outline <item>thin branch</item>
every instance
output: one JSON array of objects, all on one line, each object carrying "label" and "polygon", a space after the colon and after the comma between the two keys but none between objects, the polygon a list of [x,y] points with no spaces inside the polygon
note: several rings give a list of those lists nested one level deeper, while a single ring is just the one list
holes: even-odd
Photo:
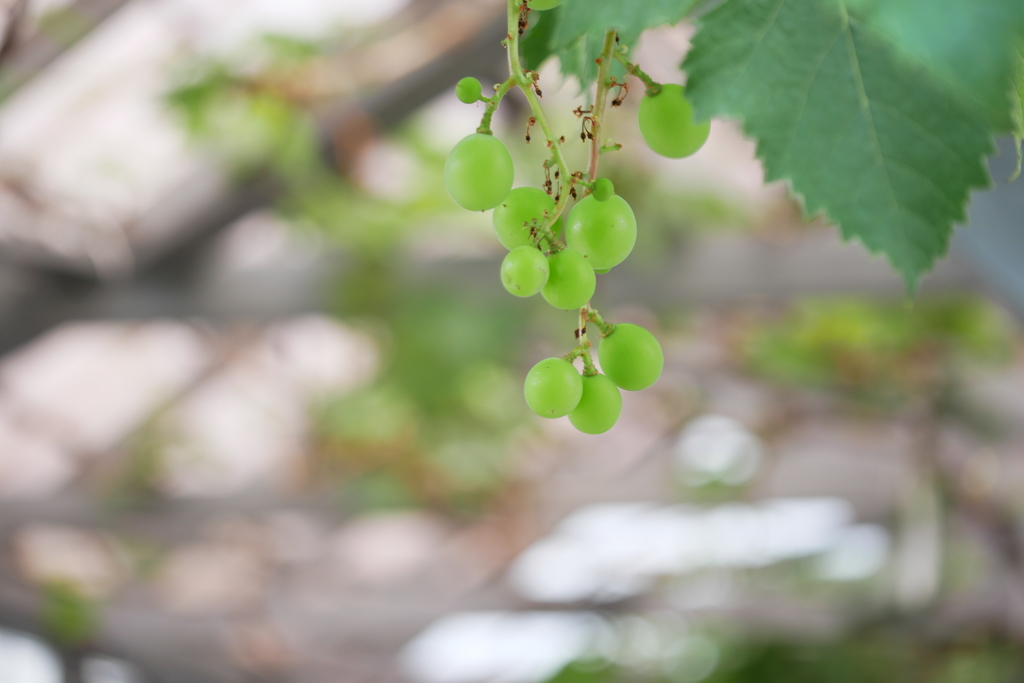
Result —
[{"label": "thin branch", "polygon": [[1,35],[0,33],[0,61],[6,59],[10,54],[16,43],[17,36],[27,13],[28,0],[16,0],[15,4],[10,9]]}]

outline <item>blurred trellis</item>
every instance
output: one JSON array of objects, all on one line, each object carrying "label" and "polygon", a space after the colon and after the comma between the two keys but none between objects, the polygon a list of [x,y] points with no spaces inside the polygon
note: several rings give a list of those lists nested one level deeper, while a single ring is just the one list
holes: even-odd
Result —
[{"label": "blurred trellis", "polygon": [[[1024,489],[1024,367],[1013,322],[986,298],[969,265],[955,257],[941,266],[912,308],[886,267],[798,219],[780,188],[764,188],[749,145],[723,124],[691,167],[670,167],[628,149],[613,172],[620,191],[631,193],[645,227],[633,267],[610,275],[600,294],[623,318],[660,318],[670,364],[652,396],[628,396],[623,424],[601,440],[524,419],[517,378],[540,340],[572,332],[561,316],[503,298],[486,221],[450,216],[437,174],[446,149],[480,114],[443,93],[466,72],[494,80],[502,69],[500,2],[467,0],[390,2],[133,0],[9,1],[0,131],[0,625],[41,635],[58,651],[70,681],[300,681],[769,680],[910,680],[1009,681],[1022,674],[1018,649],[1024,627],[1018,493]],[[0,631],[0,680],[58,681],[38,643]],[[675,65],[686,34],[666,29],[641,46],[654,64]],[[511,117],[498,123],[510,137],[520,128]]]}]

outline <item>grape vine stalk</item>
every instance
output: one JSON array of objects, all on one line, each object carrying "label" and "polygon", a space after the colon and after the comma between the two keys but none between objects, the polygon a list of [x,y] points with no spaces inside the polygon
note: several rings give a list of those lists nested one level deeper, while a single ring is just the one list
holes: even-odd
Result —
[{"label": "grape vine stalk", "polygon": [[[485,108],[479,128],[454,145],[445,163],[445,183],[451,198],[465,210],[492,211],[495,236],[509,250],[499,273],[504,286],[514,296],[527,297],[540,293],[549,304],[561,309],[579,309],[574,347],[563,356],[540,360],[527,374],[524,390],[527,406],[542,418],[566,417],[581,432],[599,435],[615,426],[623,407],[620,390],[639,391],[656,383],[665,364],[662,348],[654,335],[637,324],[607,322],[592,304],[597,278],[625,260],[635,245],[638,225],[628,201],[616,194],[611,180],[597,175],[601,156],[622,146],[601,137],[607,106],[618,107],[630,86],[610,75],[612,61],[619,61],[627,74],[640,80],[645,88],[637,119],[643,138],[653,151],[670,158],[687,157],[701,148],[708,136],[709,122],[696,121],[682,85],[657,83],[628,58],[628,46],[622,44],[614,30],[606,31],[600,55],[593,104],[572,111],[581,122],[580,140],[590,145],[586,170],[571,170],[564,155],[565,137],[556,135],[540,102],[542,95],[538,73],[524,68],[520,52],[520,38],[530,23],[531,14],[556,7],[560,0],[508,0],[508,33],[503,43],[508,52],[509,78],[493,87],[493,95],[485,97],[480,82],[471,77],[461,79],[455,93],[463,103],[484,102]],[[521,90],[530,107],[526,139],[530,143],[532,126],[539,126],[550,155],[543,165],[544,188],[514,187],[514,168],[508,148],[492,134],[491,121],[503,98],[514,89]],[[604,374],[595,363],[588,325],[593,325],[600,335],[597,352]],[[581,360],[582,374],[575,368],[574,361]],[[577,203],[568,211],[570,199]]]}]

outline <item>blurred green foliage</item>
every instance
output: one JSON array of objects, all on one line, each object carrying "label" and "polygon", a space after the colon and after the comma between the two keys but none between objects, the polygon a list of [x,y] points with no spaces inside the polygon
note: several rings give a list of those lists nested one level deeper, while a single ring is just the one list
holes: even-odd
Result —
[{"label": "blurred green foliage", "polygon": [[[526,416],[521,404],[521,387],[514,361],[518,358],[518,329],[526,322],[519,302],[493,304],[489,298],[433,289],[412,292],[402,287],[394,288],[395,300],[381,301],[379,289],[369,309],[362,297],[341,296],[346,319],[372,319],[377,314],[376,328],[387,331],[380,340],[387,353],[380,377],[371,386],[327,400],[316,411],[319,458],[328,460],[327,466],[364,474],[386,466],[388,471],[371,479],[379,488],[383,477],[393,482],[381,490],[387,502],[430,504],[460,511],[473,511],[499,491],[509,472],[506,461],[508,441]],[[363,292],[363,287],[341,287],[342,294]]]},{"label": "blurred green foliage", "polygon": [[791,642],[779,639],[766,639],[756,636],[732,638],[720,648],[717,662],[708,674],[705,661],[689,666],[685,658],[676,662],[667,655],[642,667],[611,664],[596,666],[591,663],[573,662],[548,679],[546,683],[698,683],[880,683],[909,682],[932,683],[1012,683],[1024,677],[1024,653],[1011,645],[987,641],[947,644],[911,639],[904,634],[886,633],[854,635],[842,639],[813,642]]},{"label": "blurred green foliage", "polygon": [[170,438],[163,426],[164,412],[157,412],[139,427],[125,445],[126,457],[118,460],[116,468],[98,481],[102,502],[115,511],[136,508],[159,498],[161,483],[166,470],[165,453],[170,444]]},{"label": "blurred green foliage", "polygon": [[99,630],[99,613],[94,601],[88,598],[73,584],[65,582],[50,582],[43,586],[42,593],[41,626],[47,635],[62,647],[74,647],[86,644]]},{"label": "blurred green foliage", "polygon": [[1008,321],[990,305],[978,299],[923,300],[913,306],[879,303],[853,298],[823,298],[801,302],[779,319],[752,324],[740,343],[741,358],[753,372],[786,384],[840,389],[854,396],[887,405],[906,399],[925,386],[935,386],[937,373],[945,373],[959,362],[998,364],[1010,361],[1014,348],[1013,330]]},{"label": "blurred green foliage", "polygon": [[[207,144],[237,173],[245,175],[267,165],[287,186],[277,208],[294,226],[323,236],[345,250],[345,262],[332,287],[333,313],[372,332],[385,352],[380,376],[366,388],[320,400],[313,407],[314,430],[310,453],[310,483],[315,486],[339,486],[346,502],[365,508],[431,506],[464,513],[476,512],[501,491],[508,476],[508,441],[525,418],[517,367],[528,306],[495,295],[502,288],[496,275],[492,291],[467,291],[460,287],[425,289],[409,273],[415,266],[413,237],[426,227],[439,242],[455,244],[462,239],[460,222],[446,220],[453,209],[442,184],[443,157],[412,124],[395,133],[393,140],[413,169],[405,191],[394,196],[371,193],[339,178],[319,156],[315,132],[302,108],[260,90],[258,83],[225,61],[194,64],[167,98],[192,135]],[[274,65],[311,54],[302,45],[271,43],[283,55]]]},{"label": "blurred green foliage", "polygon": [[706,683],[862,683],[902,681],[926,681],[930,683],[1006,683],[1019,679],[1024,662],[1020,653],[1009,647],[983,643],[978,645],[950,646],[911,640],[892,633],[879,636],[863,636],[822,643],[801,643],[744,641],[734,644],[716,671],[706,679]]}]

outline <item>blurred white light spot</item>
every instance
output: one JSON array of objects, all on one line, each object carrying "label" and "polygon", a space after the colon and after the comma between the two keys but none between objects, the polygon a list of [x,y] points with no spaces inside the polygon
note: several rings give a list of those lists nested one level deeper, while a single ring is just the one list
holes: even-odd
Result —
[{"label": "blurred white light spot", "polygon": [[754,567],[766,565],[781,559],[765,543],[765,536],[770,524],[770,514],[747,505],[733,504],[720,506],[705,514],[706,521],[704,525],[711,549],[711,564],[728,567]]},{"label": "blurred white light spot", "polygon": [[567,664],[584,655],[601,631],[602,621],[594,615],[562,612],[479,612],[453,614],[436,621],[407,644],[400,655],[401,666],[411,679],[420,683],[531,683],[548,679]]},{"label": "blurred white light spot", "polygon": [[78,451],[103,451],[115,443],[188,383],[205,367],[209,354],[204,340],[192,327],[176,322],[159,321],[142,324],[120,323],[66,323],[5,358],[0,366],[0,378],[8,405],[33,423],[44,425],[47,436],[54,441]]},{"label": "blurred white light spot", "polygon": [[381,198],[398,200],[409,196],[413,191],[413,186],[419,170],[419,162],[410,150],[386,141],[378,141],[362,152],[355,168],[355,176],[361,187],[373,195]]},{"label": "blurred white light spot", "polygon": [[845,499],[833,497],[815,498],[782,498],[765,501],[765,508],[770,513],[764,541],[769,553],[778,558],[792,558],[816,554],[827,550],[833,546],[838,535],[853,519],[853,506]]},{"label": "blurred white light spot", "polygon": [[553,603],[570,603],[592,598],[601,592],[607,581],[597,562],[586,551],[586,544],[577,539],[556,536],[542,539],[529,547],[513,564],[509,573],[509,580],[520,593],[532,600]]},{"label": "blurred white light spot", "polygon": [[255,211],[227,226],[215,245],[216,255],[216,267],[223,272],[252,270],[269,266],[307,266],[315,256],[315,252],[308,242],[301,242],[293,236],[290,226],[279,217],[267,211]]},{"label": "blurred white light spot", "polygon": [[811,498],[803,499],[772,499],[756,505],[730,504],[704,510],[680,506],[658,506],[648,503],[601,504],[583,507],[566,518],[553,533],[530,546],[512,563],[507,579],[521,595],[537,602],[570,603],[585,600],[604,602],[643,593],[657,577],[679,575],[704,567],[759,567],[790,559],[815,555],[831,550],[848,526],[853,514],[851,504],[840,498]]},{"label": "blurred white light spot", "polygon": [[484,109],[482,104],[467,106],[456,99],[453,88],[436,97],[419,110],[413,121],[420,139],[433,150],[447,155],[451,148],[466,135],[467,131],[478,125]]},{"label": "blurred white light spot", "polygon": [[140,679],[137,670],[127,662],[107,657],[89,657],[82,663],[82,673],[83,683],[137,683]]},{"label": "blurred white light spot", "polygon": [[741,484],[749,480],[756,472],[762,457],[762,449],[759,439],[735,419],[720,415],[705,415],[692,420],[682,433],[676,449],[676,463],[682,477],[696,486],[718,481],[732,485]]},{"label": "blurred white light spot", "polygon": [[333,318],[317,315],[307,315],[285,322],[270,329],[267,334],[268,364],[274,365],[291,381],[296,383],[302,391],[312,394],[350,390],[371,380],[376,373],[379,363],[379,353],[375,343],[370,336],[343,325]]},{"label": "blurred white light spot", "polygon": [[291,0],[287,3],[276,0],[223,0],[213,3],[202,0],[180,0],[175,3],[167,3],[165,10],[170,16],[177,15],[182,22],[189,20],[196,26],[194,42],[200,48],[223,54],[239,50],[257,36],[269,34],[309,39],[323,38],[341,29],[353,29],[379,22],[393,15],[406,4],[408,0],[375,0],[371,2],[356,0]]},{"label": "blurred white light spot", "polygon": [[665,661],[663,669],[669,679],[678,683],[695,683],[708,677],[717,668],[720,657],[719,647],[713,640],[698,634],[687,636],[681,640],[680,650],[676,656]]},{"label": "blurred white light spot", "polygon": [[0,629],[0,681],[7,683],[61,683],[64,679],[61,667],[55,653],[40,641],[25,635],[11,631]]},{"label": "blurred white light spot", "polygon": [[884,565],[889,554],[890,540],[888,532],[882,526],[865,524],[848,527],[839,533],[833,548],[819,558],[816,569],[817,575],[822,579],[836,581],[854,581],[868,578],[876,574]]}]

